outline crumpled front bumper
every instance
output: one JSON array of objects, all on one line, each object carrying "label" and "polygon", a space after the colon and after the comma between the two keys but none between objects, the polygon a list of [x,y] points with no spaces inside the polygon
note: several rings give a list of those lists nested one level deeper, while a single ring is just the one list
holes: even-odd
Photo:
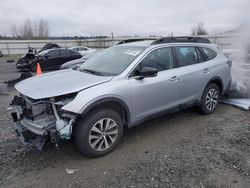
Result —
[{"label": "crumpled front bumper", "polygon": [[11,104],[14,107],[15,111],[11,114],[14,121],[14,129],[17,136],[23,144],[29,147],[41,150],[47,141],[54,143],[57,145],[59,138],[66,139],[70,139],[72,132],[72,124],[74,123],[76,116],[71,114],[71,115],[66,113],[60,114],[59,113],[55,103],[51,102],[41,102],[33,101],[33,103],[24,97],[15,96]]},{"label": "crumpled front bumper", "polygon": [[15,96],[11,104],[14,107],[15,111],[11,113],[11,115],[14,121],[14,129],[17,137],[18,137],[22,144],[31,148],[41,150],[47,141],[50,139],[50,141],[55,141],[57,137],[56,126],[55,128],[56,120],[54,116],[45,116],[36,120],[25,117],[26,115],[24,111],[23,107],[25,103],[21,97]]},{"label": "crumpled front bumper", "polygon": [[21,62],[19,60],[16,64],[16,68],[21,71],[30,71],[30,65],[28,61],[29,60],[25,60]]},{"label": "crumpled front bumper", "polygon": [[20,110],[16,107],[16,112],[11,113],[12,117],[14,121],[14,129],[17,137],[18,137],[22,144],[28,147],[35,149],[41,150],[44,146],[46,142],[50,139],[51,141],[55,141],[57,136],[56,133],[55,124],[47,127],[36,124],[30,120],[23,118],[19,117],[21,116]]},{"label": "crumpled front bumper", "polygon": [[15,122],[14,123],[14,129],[17,137],[18,137],[22,144],[28,147],[40,150],[43,148],[48,139],[48,136],[35,135],[35,134],[30,131],[19,121]]}]

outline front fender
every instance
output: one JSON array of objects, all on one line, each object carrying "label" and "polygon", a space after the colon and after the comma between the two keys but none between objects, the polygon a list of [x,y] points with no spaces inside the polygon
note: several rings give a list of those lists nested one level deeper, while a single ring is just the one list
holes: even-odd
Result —
[{"label": "front fender", "polygon": [[62,107],[62,109],[67,111],[79,114],[85,114],[89,112],[92,108],[102,103],[107,102],[116,102],[122,106],[126,111],[127,116],[128,114],[128,123],[130,120],[130,108],[129,106],[121,96],[115,95],[102,95],[89,101],[85,103],[83,99],[81,96],[76,96],[76,98],[72,101],[66,105]]},{"label": "front fender", "polygon": [[107,82],[84,90],[80,91],[74,99],[69,103],[62,107],[62,111],[63,110],[79,114],[84,114],[89,111],[88,110],[97,105],[103,102],[106,102],[111,101],[116,102],[123,106],[126,111],[130,115],[132,111],[130,104],[132,103],[131,90],[129,86],[129,84],[125,79],[120,81],[121,80],[111,82]]}]

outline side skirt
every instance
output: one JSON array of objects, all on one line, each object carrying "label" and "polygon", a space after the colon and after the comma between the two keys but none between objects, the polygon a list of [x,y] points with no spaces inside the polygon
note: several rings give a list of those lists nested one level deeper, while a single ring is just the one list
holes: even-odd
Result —
[{"label": "side skirt", "polygon": [[200,104],[200,101],[196,100],[194,101],[193,101],[183,104],[177,106],[170,109],[169,109],[146,116],[140,120],[139,120],[135,122],[129,123],[127,127],[130,128],[141,124],[147,121],[158,118],[158,117],[162,117],[163,115],[170,114],[177,112],[181,110],[183,110],[191,107],[196,106]]}]

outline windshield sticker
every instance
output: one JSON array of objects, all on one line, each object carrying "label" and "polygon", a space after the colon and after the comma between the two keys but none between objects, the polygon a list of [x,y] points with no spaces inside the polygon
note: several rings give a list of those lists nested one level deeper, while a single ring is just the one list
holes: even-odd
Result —
[{"label": "windshield sticker", "polygon": [[124,53],[132,56],[137,56],[140,52],[140,50],[128,50]]}]

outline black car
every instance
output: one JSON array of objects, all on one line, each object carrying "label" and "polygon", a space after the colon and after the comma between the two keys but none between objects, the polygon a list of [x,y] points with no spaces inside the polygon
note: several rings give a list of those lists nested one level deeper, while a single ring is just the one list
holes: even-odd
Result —
[{"label": "black car", "polygon": [[35,58],[36,54],[34,51],[30,51],[30,49],[26,54],[22,55],[20,59],[18,60],[16,64],[16,68],[21,71],[30,71],[30,62]]},{"label": "black car", "polygon": [[[31,47],[30,48],[29,46],[28,51],[26,54],[22,55],[20,59],[18,60],[16,64],[16,68],[21,71],[30,71],[30,65],[32,61],[37,55],[37,50]],[[45,50],[57,48],[61,48],[60,46],[54,43],[48,43],[46,44],[45,44],[39,52],[41,52]]]},{"label": "black car", "polygon": [[62,64],[69,61],[76,59],[78,59],[82,57],[79,52],[74,51],[74,50],[59,48],[55,48],[53,49],[45,50],[39,53],[34,55],[35,56],[28,61],[26,61],[20,62],[19,60],[17,64],[16,65],[17,69],[24,71],[30,70],[34,72],[36,71],[36,66],[39,62],[42,69],[43,70],[55,70],[59,69]]},{"label": "black car", "polygon": [[31,72],[32,71],[36,71],[36,66],[39,62],[42,69],[43,70],[58,70],[62,64],[69,61],[81,58],[83,56],[78,52],[73,50],[60,48],[56,48],[56,49],[45,50],[39,53],[36,56],[32,61],[30,65]]},{"label": "black car", "polygon": [[0,57],[3,57],[2,51],[0,51]]}]

